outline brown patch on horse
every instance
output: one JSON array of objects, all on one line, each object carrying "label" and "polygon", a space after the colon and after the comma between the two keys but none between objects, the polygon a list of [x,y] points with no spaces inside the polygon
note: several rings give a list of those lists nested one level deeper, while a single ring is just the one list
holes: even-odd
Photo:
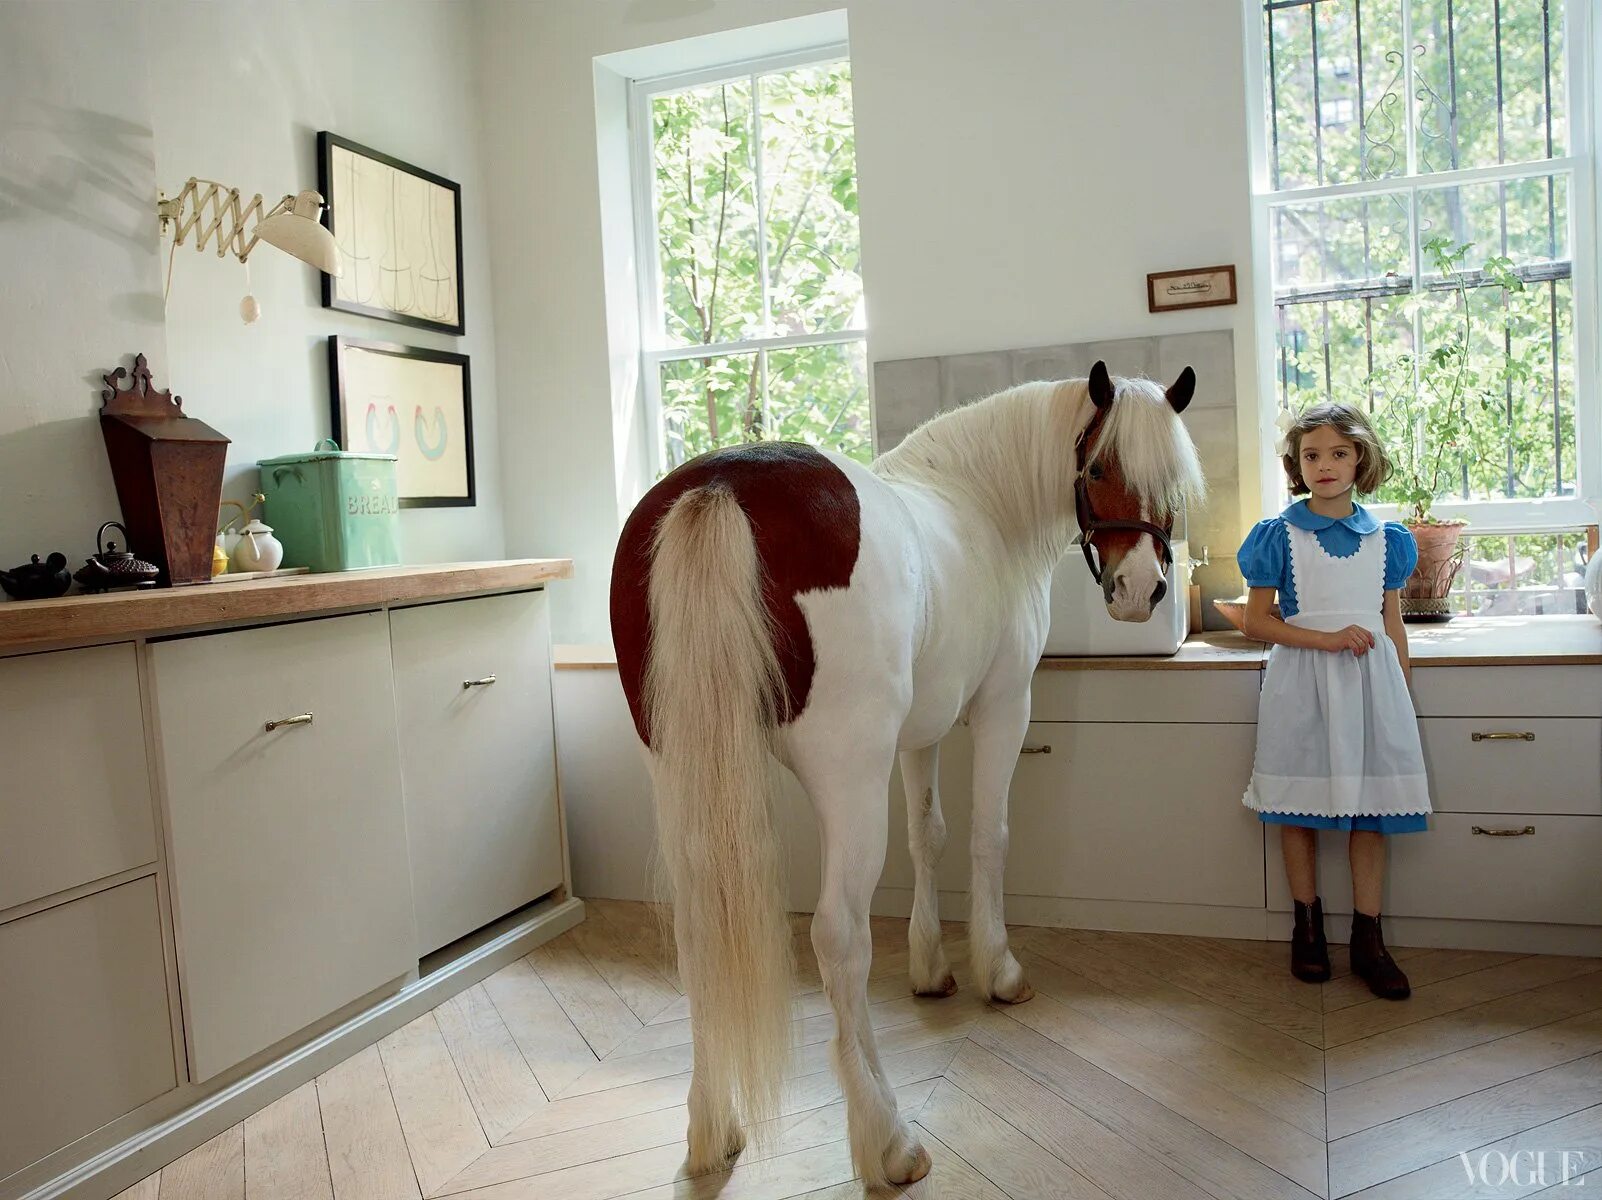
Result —
[{"label": "brown patch on horse", "polygon": [[717,481],[732,490],[750,524],[763,577],[764,602],[776,633],[776,650],[784,679],[783,694],[775,698],[781,724],[793,720],[805,709],[816,664],[812,640],[796,596],[803,592],[848,586],[860,549],[860,508],[856,491],[844,472],[815,448],[797,443],[758,443],[710,452],[682,465],[654,486],[637,505],[623,528],[614,561],[611,588],[611,622],[619,674],[637,731],[645,745],[651,744],[642,706],[643,684],[651,633],[648,600],[652,548],[658,523],[684,492]]},{"label": "brown patch on horse", "polygon": [[[1143,520],[1139,497],[1127,484],[1117,457],[1110,454],[1102,457],[1094,466],[1100,477],[1087,476],[1086,487],[1092,510],[1102,520]],[[1101,562],[1104,580],[1111,577],[1125,555],[1132,551],[1140,537],[1146,536],[1139,531],[1111,529],[1094,531],[1094,545]]]}]

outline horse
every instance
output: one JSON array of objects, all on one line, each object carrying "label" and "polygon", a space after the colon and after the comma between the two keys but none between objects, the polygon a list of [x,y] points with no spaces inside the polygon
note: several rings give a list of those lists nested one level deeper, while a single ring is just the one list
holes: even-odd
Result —
[{"label": "horse", "polygon": [[988,1000],[1021,1004],[1034,994],[1009,946],[1002,901],[1009,783],[1029,724],[1031,680],[1046,642],[1051,574],[1076,535],[1113,619],[1144,622],[1164,595],[1174,515],[1205,490],[1194,446],[1179,417],[1193,396],[1196,375],[1188,366],[1169,388],[1148,380],[1113,378],[1099,361],[1086,379],[1023,384],[929,420],[869,466],[805,444],[762,442],[716,450],[678,466],[643,497],[624,525],[614,560],[610,610],[619,674],[652,779],[661,867],[672,898],[673,934],[693,1032],[693,1072],[688,1098],[688,1172],[723,1170],[746,1144],[742,1124],[759,1129],[777,1113],[790,1042],[793,952],[775,827],[776,759],[794,773],[812,802],[822,837],[822,887],[810,931],[822,981],[837,1021],[832,1060],[845,1097],[852,1163],[867,1186],[913,1182],[928,1173],[930,1158],[900,1115],[879,1059],[865,1000],[872,949],[868,907],[886,858],[891,771],[899,753],[916,884],[909,930],[911,991],[922,996],[950,996],[958,987],[941,946],[934,873],[946,836],[936,785],[938,741],[961,720],[971,726],[974,749],[969,944],[972,982]]}]

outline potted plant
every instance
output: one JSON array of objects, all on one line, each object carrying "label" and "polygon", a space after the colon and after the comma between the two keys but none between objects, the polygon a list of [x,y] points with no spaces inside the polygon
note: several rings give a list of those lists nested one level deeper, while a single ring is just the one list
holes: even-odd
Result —
[{"label": "potted plant", "polygon": [[[1432,504],[1465,453],[1473,453],[1477,433],[1504,419],[1504,394],[1509,378],[1523,374],[1523,363],[1506,360],[1489,371],[1470,357],[1477,325],[1468,297],[1468,275],[1462,267],[1473,243],[1455,244],[1447,237],[1436,237],[1422,247],[1446,288],[1453,293],[1452,330],[1421,359],[1408,352],[1374,371],[1368,380],[1376,422],[1393,458],[1396,471],[1377,497],[1399,504],[1402,521],[1418,542],[1419,560],[1401,595],[1403,618],[1440,621],[1449,617],[1447,597],[1463,558],[1459,540],[1467,522],[1459,519],[1440,520],[1431,513]],[[1507,257],[1491,257],[1480,267],[1477,284],[1520,293],[1526,288]],[[1423,294],[1414,296],[1414,305],[1427,303]]]}]

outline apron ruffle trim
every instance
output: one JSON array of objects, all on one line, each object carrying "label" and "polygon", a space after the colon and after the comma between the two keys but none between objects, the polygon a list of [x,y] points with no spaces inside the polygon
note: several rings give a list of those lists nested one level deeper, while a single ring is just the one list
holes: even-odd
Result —
[{"label": "apron ruffle trim", "polygon": [[1367,777],[1362,776],[1302,777],[1273,776],[1254,773],[1242,800],[1243,805],[1255,811],[1307,816],[1428,815],[1433,813],[1426,775]]}]

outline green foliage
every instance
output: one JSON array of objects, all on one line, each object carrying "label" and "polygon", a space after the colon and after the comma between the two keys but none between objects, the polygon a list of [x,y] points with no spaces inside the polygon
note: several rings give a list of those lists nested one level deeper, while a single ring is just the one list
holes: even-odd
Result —
[{"label": "green foliage", "polygon": [[[1437,236],[1423,246],[1453,303],[1449,309],[1439,304],[1440,291],[1419,293],[1408,298],[1407,307],[1424,310],[1425,324],[1434,332],[1427,355],[1417,359],[1409,352],[1398,353],[1369,377],[1366,390],[1379,398],[1372,407],[1377,432],[1390,451],[1397,470],[1376,498],[1396,503],[1416,522],[1427,521],[1432,504],[1470,459],[1484,459],[1519,437],[1519,430],[1509,424],[1505,403],[1515,387],[1522,388],[1533,374],[1527,360],[1504,354],[1501,361],[1471,352],[1478,340],[1476,310],[1485,307],[1478,295],[1472,303],[1463,266],[1473,245],[1454,245],[1446,238]],[[1513,273],[1511,260],[1500,256],[1486,259],[1480,269],[1482,287],[1512,294],[1525,292],[1525,281]]]},{"label": "green foliage", "polygon": [[[654,97],[652,107],[656,211],[665,336],[670,345],[687,347],[785,336],[851,332],[863,327],[854,142],[849,63],[842,61],[765,74],[756,79],[709,85]],[[762,438],[783,438],[832,447],[866,462],[872,456],[864,343],[856,340],[735,355],[676,358],[661,362],[660,389],[671,464],[716,447]]]}]

